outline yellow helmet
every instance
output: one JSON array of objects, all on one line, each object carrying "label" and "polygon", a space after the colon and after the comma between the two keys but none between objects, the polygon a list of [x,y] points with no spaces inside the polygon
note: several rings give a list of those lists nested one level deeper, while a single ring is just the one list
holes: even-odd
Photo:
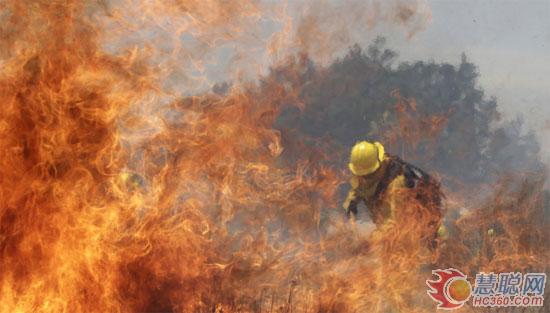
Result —
[{"label": "yellow helmet", "polygon": [[384,159],[384,147],[378,142],[371,143],[366,141],[362,141],[355,144],[351,151],[351,155],[350,159],[349,168],[354,175],[361,176],[370,174],[374,172],[379,168],[381,163]]}]

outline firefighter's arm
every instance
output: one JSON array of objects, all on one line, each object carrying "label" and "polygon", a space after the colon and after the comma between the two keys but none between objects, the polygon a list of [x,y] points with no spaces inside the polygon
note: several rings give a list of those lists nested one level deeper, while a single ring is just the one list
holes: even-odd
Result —
[{"label": "firefighter's arm", "polygon": [[353,176],[351,180],[350,181],[351,189],[348,193],[346,199],[343,204],[343,208],[344,208],[349,218],[352,212],[354,216],[358,214],[357,207],[361,199],[358,195],[356,190],[359,185],[359,182],[357,177]]}]

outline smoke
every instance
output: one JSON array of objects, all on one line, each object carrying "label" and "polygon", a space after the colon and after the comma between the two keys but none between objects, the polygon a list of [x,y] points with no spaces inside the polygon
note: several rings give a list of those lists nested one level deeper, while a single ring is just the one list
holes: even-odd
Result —
[{"label": "smoke", "polygon": [[301,17],[299,17],[295,32],[295,37],[291,39],[296,44],[296,49],[307,54],[315,61],[325,64],[334,59],[335,55],[342,54],[344,49],[362,40],[364,36],[381,24],[396,25],[410,38],[427,26],[431,19],[431,10],[425,1],[353,1],[345,2],[323,1],[322,2],[308,3],[299,8]]},{"label": "smoke", "polygon": [[344,53],[346,48],[358,41],[379,25],[389,25],[397,28],[410,37],[425,28],[430,21],[430,9],[425,1],[332,1],[278,2],[245,0],[239,1],[146,1],[116,0],[100,2],[104,13],[94,17],[101,26],[102,43],[113,54],[123,54],[129,51],[148,60],[148,67],[156,73],[164,91],[178,96],[201,93],[211,88],[214,84],[226,81],[240,82],[253,81],[268,73],[269,67],[283,63],[290,54],[305,53],[316,61],[326,64],[335,56]]}]

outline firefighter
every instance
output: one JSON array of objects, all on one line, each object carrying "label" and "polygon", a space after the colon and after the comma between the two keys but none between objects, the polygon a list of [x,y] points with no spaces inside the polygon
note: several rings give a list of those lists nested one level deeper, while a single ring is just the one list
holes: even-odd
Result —
[{"label": "firefighter", "polygon": [[378,142],[361,141],[355,144],[351,151],[349,166],[352,175],[350,183],[352,187],[343,205],[348,216],[356,216],[359,203],[364,203],[367,208],[374,223],[379,227],[393,218],[401,206],[409,204],[413,201],[425,211],[421,215],[428,230],[433,235],[433,239],[437,239],[437,234],[446,231],[441,224],[442,213],[441,208],[442,195],[439,183],[422,170],[402,160],[398,157],[386,153],[382,144]]}]

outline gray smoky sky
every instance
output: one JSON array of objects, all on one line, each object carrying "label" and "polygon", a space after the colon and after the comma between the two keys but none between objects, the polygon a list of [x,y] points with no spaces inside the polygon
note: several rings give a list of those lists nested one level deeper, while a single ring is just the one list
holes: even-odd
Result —
[{"label": "gray smoky sky", "polygon": [[432,12],[432,20],[425,30],[416,34],[413,38],[409,39],[390,29],[381,29],[381,35],[387,34],[389,45],[399,51],[401,60],[431,60],[438,62],[459,63],[462,51],[479,67],[480,76],[479,81],[488,96],[495,96],[505,118],[511,118],[517,114],[523,115],[527,125],[536,132],[542,146],[543,159],[550,161],[550,0],[485,1],[465,0],[456,1],[439,0],[429,2]]},{"label": "gray smoky sky", "polygon": [[[459,64],[463,51],[479,68],[479,83],[488,96],[496,97],[504,119],[515,118],[518,114],[523,117],[527,126],[536,132],[542,147],[542,156],[548,163],[550,159],[550,0],[431,0],[426,2],[431,14],[428,21],[411,36],[401,25],[387,21],[376,24],[373,28],[354,37],[364,47],[377,36],[386,36],[389,48],[396,50],[399,54],[399,61],[423,61],[446,62],[453,64]],[[346,5],[348,1],[341,1],[340,5]]]},{"label": "gray smoky sky", "polygon": [[535,131],[542,146],[542,158],[550,162],[550,0],[420,0],[362,1],[340,0],[292,1],[287,2],[271,1],[261,1],[260,7],[269,9],[277,13],[255,20],[252,27],[242,35],[244,44],[234,44],[230,42],[217,51],[210,66],[206,66],[206,76],[213,82],[235,78],[227,72],[249,72],[251,77],[257,77],[279,58],[299,50],[305,50],[313,59],[322,64],[328,64],[333,59],[346,53],[348,47],[356,43],[364,47],[371,43],[379,35],[387,38],[387,47],[400,53],[398,61],[429,61],[459,64],[462,52],[479,67],[479,83],[489,97],[496,97],[504,119],[511,119],[521,114],[529,128]]},{"label": "gray smoky sky", "polygon": [[[419,60],[459,64],[463,51],[479,68],[479,83],[488,96],[496,97],[504,119],[514,118],[518,114],[524,118],[527,126],[536,132],[542,147],[542,156],[546,161],[550,161],[550,0],[432,0],[425,3],[432,14],[427,16],[425,8],[420,8],[419,16],[428,20],[413,25],[414,33],[409,32],[412,26],[399,24],[392,20],[384,20],[365,31],[361,25],[354,25],[360,34],[349,35],[350,40],[357,40],[363,47],[379,35],[387,38],[389,48],[395,49],[400,55],[399,61],[415,61]],[[333,1],[343,6],[350,5],[350,1]]]}]

